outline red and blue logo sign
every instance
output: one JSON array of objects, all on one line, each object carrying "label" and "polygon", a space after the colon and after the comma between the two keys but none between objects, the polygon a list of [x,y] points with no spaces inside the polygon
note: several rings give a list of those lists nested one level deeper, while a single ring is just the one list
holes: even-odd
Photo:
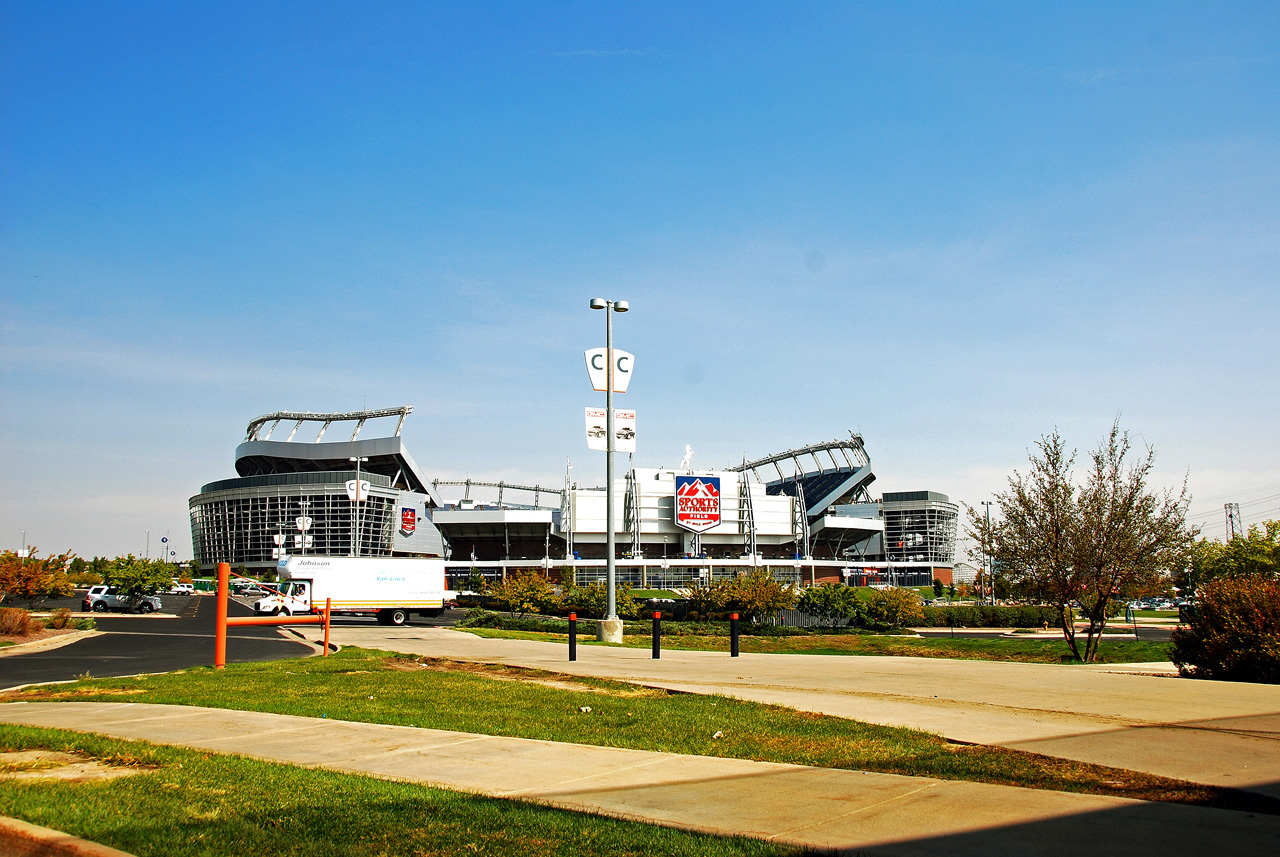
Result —
[{"label": "red and blue logo sign", "polygon": [[416,509],[412,508],[402,508],[401,513],[400,532],[406,536],[412,535],[416,529],[416,522],[417,518]]},{"label": "red and blue logo sign", "polygon": [[718,526],[721,522],[721,504],[720,477],[678,475],[675,479],[675,522],[677,526],[695,532],[702,532]]}]

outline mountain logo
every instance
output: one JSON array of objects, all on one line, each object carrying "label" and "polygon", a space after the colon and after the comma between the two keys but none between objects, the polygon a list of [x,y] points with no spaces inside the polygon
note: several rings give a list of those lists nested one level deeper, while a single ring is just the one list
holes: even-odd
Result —
[{"label": "mountain logo", "polygon": [[702,532],[718,526],[721,522],[721,504],[720,477],[677,475],[675,483],[675,522],[678,527],[695,532]]}]

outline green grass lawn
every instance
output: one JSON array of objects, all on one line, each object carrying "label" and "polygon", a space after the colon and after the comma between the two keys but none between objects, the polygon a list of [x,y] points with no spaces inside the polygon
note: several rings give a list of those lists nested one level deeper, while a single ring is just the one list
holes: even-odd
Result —
[{"label": "green grass lawn", "polygon": [[145,769],[145,773],[99,782],[16,781],[3,778],[4,766],[0,766],[0,813],[102,843],[142,857],[277,855],[292,857],[424,857],[428,855],[500,855],[504,857],[612,857],[756,855],[763,857],[799,854],[795,850],[749,839],[713,837],[679,830],[378,779],[62,731],[0,725],[0,750],[49,749],[75,753],[107,763]]},{"label": "green grass lawn", "polygon": [[957,745],[925,732],[881,726],[724,697],[674,693],[618,682],[502,666],[425,659],[349,647],[332,657],[229,665],[225,671],[202,668],[154,676],[86,680],[10,693],[7,700],[118,701],[199,705],[617,747],[956,779],[1234,807],[1243,799],[1231,790],[1182,783],[1139,773],[994,747]]},{"label": "green grass lawn", "polygon": [[[1049,663],[1059,663],[1070,652],[1062,639],[976,639],[857,634],[767,637],[742,635],[739,648],[744,652],[792,654],[879,655]],[[1168,643],[1104,638],[1099,650],[1099,663],[1124,663],[1168,661]],[[663,647],[669,649],[711,651],[729,651],[728,636],[705,636],[673,634],[663,636]],[[483,637],[566,642],[568,635],[542,632],[511,631],[488,628],[458,628]],[[622,645],[648,649],[653,642],[648,634],[627,634]],[[579,643],[597,645],[590,633],[580,632]]]}]

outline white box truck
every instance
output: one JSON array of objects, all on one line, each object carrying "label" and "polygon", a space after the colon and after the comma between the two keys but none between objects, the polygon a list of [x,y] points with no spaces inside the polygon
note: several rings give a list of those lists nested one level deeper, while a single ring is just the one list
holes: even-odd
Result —
[{"label": "white box truck", "polygon": [[328,598],[334,615],[374,615],[381,624],[403,625],[413,612],[425,616],[438,616],[448,601],[457,596],[445,588],[444,560],[435,559],[327,557],[295,556],[280,560],[278,570],[281,581],[278,592],[257,600],[254,604],[255,613],[261,615],[292,615],[322,612]]}]

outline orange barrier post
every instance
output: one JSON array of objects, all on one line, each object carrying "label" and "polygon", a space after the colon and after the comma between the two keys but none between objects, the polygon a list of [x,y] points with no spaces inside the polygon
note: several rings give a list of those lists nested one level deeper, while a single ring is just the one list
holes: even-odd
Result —
[{"label": "orange barrier post", "polygon": [[326,603],[324,617],[324,658],[329,654],[330,625],[331,611],[331,599],[326,597]]},{"label": "orange barrier post", "polygon": [[230,563],[218,563],[218,572],[217,616],[215,646],[215,669],[224,669],[226,662],[226,647],[229,579],[230,575]]}]

